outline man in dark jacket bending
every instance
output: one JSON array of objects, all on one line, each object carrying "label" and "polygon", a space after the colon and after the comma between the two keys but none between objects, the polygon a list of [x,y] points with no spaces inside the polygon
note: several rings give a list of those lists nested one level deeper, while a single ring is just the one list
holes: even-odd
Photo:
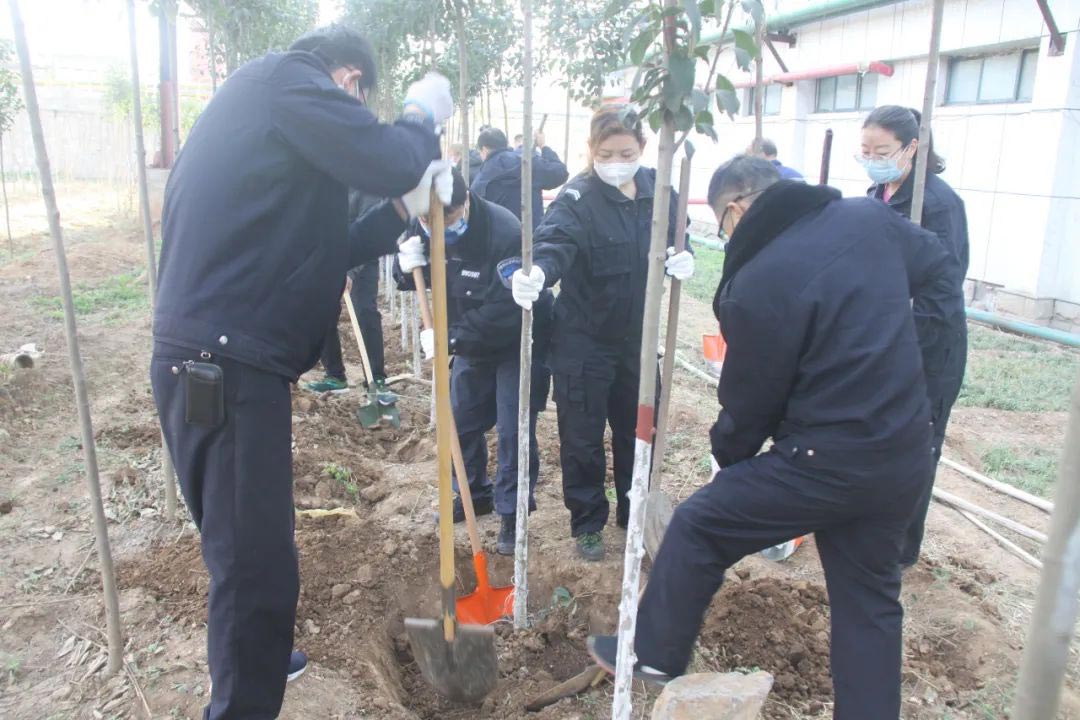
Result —
[{"label": "man in dark jacket bending", "polygon": [[[521,178],[522,156],[520,151],[509,149],[505,134],[501,130],[489,128],[480,133],[478,144],[483,163],[475,176],[471,176],[471,189],[477,195],[509,210],[520,220],[522,213],[522,197]],[[532,218],[534,231],[539,225],[544,213],[542,191],[559,187],[568,180],[568,172],[566,166],[554,151],[545,145],[543,133],[537,133],[536,142],[537,151],[533,157],[532,170]]]},{"label": "man in dark jacket bending", "polygon": [[[151,374],[154,397],[187,506],[201,533],[203,556],[210,574],[208,644],[212,691],[204,720],[270,720],[279,714],[286,680],[305,670],[306,658],[291,649],[299,582],[293,528],[290,383],[316,363],[324,336],[337,312],[347,269],[392,253],[409,218],[427,210],[433,180],[449,201],[448,172],[440,163],[434,127],[452,113],[448,82],[439,76],[428,76],[409,89],[402,118],[392,125],[380,124],[358,97],[375,84],[372,48],[360,35],[336,25],[301,37],[286,54],[271,53],[238,69],[215,95],[194,127],[167,183]],[[348,226],[348,187],[391,199]]]},{"label": "man in dark jacket bending", "polygon": [[[518,460],[518,394],[520,370],[521,313],[511,294],[511,277],[521,266],[521,224],[509,211],[466,190],[465,181],[457,169],[453,171],[453,199],[445,211],[449,350],[452,356],[451,403],[468,479],[454,477],[455,487],[463,480],[468,482],[477,516],[497,511],[502,521],[496,552],[513,556],[515,544]],[[537,414],[545,405],[551,377],[544,363],[553,297],[549,290],[535,304],[530,419],[530,511],[536,507],[531,493],[538,479],[540,460],[535,431]],[[430,248],[425,216],[415,226],[416,235],[403,242],[394,266],[400,289],[416,290],[412,271],[422,267],[427,275]],[[488,457],[486,433],[495,426],[498,436],[498,462],[494,488],[487,475]],[[421,340],[428,358],[434,355],[433,333],[425,329]],[[459,496],[454,503],[454,522],[464,521],[464,509]]]},{"label": "man in dark jacket bending", "polygon": [[[834,189],[781,179],[774,167],[764,160],[742,156],[719,168],[707,195],[721,227],[731,239],[713,307],[728,347],[717,395],[723,408],[711,432],[712,454],[721,468],[711,482],[678,506],[659,551],[637,617],[635,676],[661,683],[685,672],[703,616],[727,569],[744,556],[811,532],[815,533],[830,596],[832,627],[831,663],[837,720],[894,720],[899,717],[901,653],[900,554],[906,528],[933,473],[932,427],[910,299],[917,298],[927,321],[945,327],[952,314],[963,311],[962,298],[949,280],[955,261],[933,236],[870,199],[842,200]],[[599,662],[613,669],[616,655],[615,637],[591,637],[589,646]],[[773,447],[758,454],[769,437]]]}]

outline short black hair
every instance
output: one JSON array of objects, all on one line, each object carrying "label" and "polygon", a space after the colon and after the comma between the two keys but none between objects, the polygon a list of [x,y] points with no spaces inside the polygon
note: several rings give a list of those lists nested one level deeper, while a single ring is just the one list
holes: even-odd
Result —
[{"label": "short black hair", "polygon": [[747,155],[737,155],[719,167],[711,178],[707,194],[708,202],[711,208],[721,196],[731,195],[736,196],[745,195],[763,190],[780,180],[779,172],[770,161]]},{"label": "short black hair", "polygon": [[467,197],[468,189],[466,185],[464,177],[457,167],[451,169],[453,181],[453,188],[450,206],[448,207],[456,209],[464,205]]},{"label": "short black hair", "polygon": [[335,23],[306,32],[289,47],[289,51],[305,51],[313,53],[325,63],[331,71],[348,66],[358,68],[362,73],[361,86],[366,89],[375,88],[377,76],[373,49],[369,41],[359,33],[341,24]]},{"label": "short black hair", "polygon": [[759,152],[768,157],[776,157],[778,153],[776,144],[772,141],[766,138],[754,139],[752,147],[755,152]]},{"label": "short black hair", "polygon": [[487,128],[481,132],[478,138],[477,144],[479,148],[488,148],[492,150],[500,150],[508,147],[508,141],[504,132],[496,128]]},{"label": "short black hair", "polygon": [[[874,126],[879,127],[893,134],[903,147],[907,147],[912,141],[919,138],[921,119],[921,113],[914,109],[893,105],[885,105],[875,108],[869,115],[864,123],[863,128]],[[929,137],[928,152],[928,168],[931,173],[939,174],[945,170],[945,161],[934,150],[932,132]]]}]

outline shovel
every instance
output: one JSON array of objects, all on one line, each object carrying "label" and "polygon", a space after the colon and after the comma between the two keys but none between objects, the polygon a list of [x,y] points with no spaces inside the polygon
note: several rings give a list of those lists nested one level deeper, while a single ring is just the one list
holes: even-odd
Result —
[{"label": "shovel", "polygon": [[[669,496],[660,489],[663,459],[666,450],[668,417],[672,392],[672,381],[676,350],[681,282],[672,277],[671,284],[660,392],[653,456],[644,528],[645,547],[651,559],[655,560],[664,535],[673,515],[674,506]],[[691,161],[695,150],[690,143],[685,142],[685,154],[680,167],[680,180],[675,232],[675,252],[683,252],[686,247],[687,212]]]},{"label": "shovel", "polygon": [[443,206],[432,189],[430,208],[433,295],[434,299],[436,352],[433,391],[436,398],[439,498],[440,577],[442,618],[406,618],[405,625],[410,644],[423,677],[441,695],[455,702],[477,703],[496,687],[498,670],[493,627],[486,625],[458,625],[456,618],[454,547],[452,506],[451,458],[454,432],[449,400],[449,366],[447,324],[446,269]]},{"label": "shovel", "polygon": [[372,428],[378,426],[382,421],[386,421],[394,428],[400,428],[400,415],[396,404],[380,404],[369,357],[350,294],[346,292],[343,296],[360,353],[368,390],[366,402],[358,408],[357,413],[358,420],[364,428]]},{"label": "shovel", "polygon": [[[456,606],[458,619],[465,624],[488,625],[512,613],[514,586],[491,587],[489,580],[486,555],[480,540],[474,508],[455,421],[451,411],[450,418],[453,464],[459,483],[459,487],[473,558],[474,568],[477,580],[477,590],[458,598]],[[415,268],[413,274],[424,330],[433,327],[430,309],[427,302],[426,289],[422,268]]]}]

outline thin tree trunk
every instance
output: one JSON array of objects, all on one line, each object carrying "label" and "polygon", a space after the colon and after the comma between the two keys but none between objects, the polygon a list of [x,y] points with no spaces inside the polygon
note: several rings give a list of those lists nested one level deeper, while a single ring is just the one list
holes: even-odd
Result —
[{"label": "thin tree trunk", "polygon": [[765,88],[763,84],[763,59],[762,52],[766,30],[766,25],[763,19],[757,30],[757,36],[758,54],[755,60],[754,112],[755,122],[755,141],[759,142],[763,137],[763,118],[764,92]]},{"label": "thin tree trunk", "polygon": [[572,99],[569,86],[566,90],[565,134],[564,141],[564,151],[562,159],[565,164],[569,164],[569,150],[570,142],[571,120]]},{"label": "thin tree trunk", "polygon": [[31,61],[18,0],[9,0],[14,36],[21,67],[26,108],[29,117],[44,202],[53,243],[65,320],[65,332],[83,444],[86,480],[94,523],[95,540],[103,587],[108,646],[108,671],[111,675],[122,667],[123,647],[117,591],[106,520],[103,507],[95,445],[84,370],[79,348],[74,307],[57,202],[41,121]]},{"label": "thin tree trunk", "polygon": [[1080,436],[1080,380],[1072,393],[1070,418],[1055,493],[1055,507],[1052,515],[1048,542],[1042,555],[1043,568],[1026,643],[1011,717],[1015,720],[1042,720],[1056,717],[1065,673],[1070,660],[1070,648],[1077,617],[1080,576],[1076,571],[1080,564]]},{"label": "thin tree trunk", "polygon": [[944,0],[935,0],[932,12],[930,45],[918,144],[913,193],[909,219],[921,226],[927,173],[931,170],[928,166],[931,122],[935,102],[938,71],[940,59],[940,41],[943,16]]},{"label": "thin tree trunk", "polygon": [[[138,59],[134,0],[128,0],[127,4],[129,25],[131,80],[133,91],[133,118],[137,175],[139,187],[140,209],[147,255],[147,267],[149,304],[152,315],[156,302],[156,251],[150,207],[146,166]],[[162,433],[162,466],[166,503],[166,518],[169,522],[176,520],[177,502],[176,481],[169,451]]]},{"label": "thin tree trunk", "polygon": [[[634,646],[641,574],[641,562],[644,555],[644,521],[651,463],[656,397],[657,352],[661,304],[664,287],[664,264],[670,221],[671,178],[674,149],[674,122],[670,113],[666,113],[660,135],[649,254],[649,263],[644,308],[641,347],[636,438],[632,485],[629,494],[630,507],[619,612],[617,663],[612,716],[613,720],[631,720],[632,710],[633,667],[636,661]],[[664,30],[666,64],[674,46],[674,23],[669,19]],[[674,0],[663,0],[665,10],[674,7]]]},{"label": "thin tree trunk", "polygon": [[212,88],[212,93],[216,94],[218,82],[217,84],[216,58],[214,25],[213,20],[214,12],[212,8],[208,10],[207,17],[208,55],[209,72]]},{"label": "thin tree trunk", "polygon": [[9,244],[9,250],[12,257],[15,255],[15,247],[10,222],[10,214],[8,197],[6,187],[6,174],[4,162],[3,139],[3,135],[0,133],[0,190],[2,190],[5,214],[6,227]]},{"label": "thin tree trunk", "polygon": [[[523,309],[520,345],[518,428],[518,465],[516,515],[516,535],[514,577],[514,627],[520,631],[528,626],[528,515],[530,487],[530,445],[532,346],[533,313],[531,309]],[[532,195],[533,139],[532,126],[533,94],[532,0],[522,0],[524,31],[524,60],[523,144],[521,170],[522,268],[528,274],[532,267],[533,218]]]},{"label": "thin tree trunk", "polygon": [[[468,73],[467,42],[465,32],[465,26],[462,8],[459,4],[456,9],[456,16],[455,21],[458,38],[459,68],[459,96],[461,108],[461,116],[460,141],[465,153],[470,146],[469,129],[469,118]],[[469,162],[462,162],[460,169],[467,188],[470,182]]]},{"label": "thin tree trunk", "polygon": [[506,134],[511,135],[510,131],[508,111],[505,87],[500,88],[500,92],[503,114],[504,125],[503,129]]}]

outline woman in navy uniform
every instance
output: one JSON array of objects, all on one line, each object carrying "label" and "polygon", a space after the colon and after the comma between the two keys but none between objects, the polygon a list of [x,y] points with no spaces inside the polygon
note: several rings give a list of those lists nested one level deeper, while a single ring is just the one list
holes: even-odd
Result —
[{"label": "woman in navy uniform", "polygon": [[[874,184],[868,191],[869,196],[881,200],[905,217],[910,217],[921,116],[917,111],[898,106],[881,106],[873,111],[864,122],[859,159]],[[963,313],[949,319],[949,323],[940,331],[934,331],[926,321],[927,309],[917,301],[914,308],[934,426],[933,438],[935,459],[940,459],[946,429],[951,409],[959,394],[965,372],[967,351],[967,320]],[[931,134],[921,226],[933,233],[956,261],[951,281],[961,295],[969,261],[969,248],[966,213],[962,199],[939,175],[945,169],[945,162],[935,153]],[[908,529],[901,561],[903,567],[910,567],[918,561],[932,489],[928,487],[918,512]]]},{"label": "woman in navy uniform", "polygon": [[[642,328],[656,171],[639,166],[645,142],[640,119],[631,106],[611,105],[600,108],[592,117],[589,144],[592,166],[568,184],[549,208],[537,232],[532,274],[520,271],[514,274],[514,297],[525,308],[543,288],[562,280],[555,305],[550,358],[559,428],[564,501],[571,514],[571,532],[581,556],[596,562],[605,555],[601,533],[608,519],[609,505],[605,492],[606,459],[604,445],[605,424],[611,427],[614,480],[617,496],[616,523],[625,528],[629,513],[628,493],[632,479]],[[672,192],[667,273],[684,281],[693,274],[693,254],[672,252],[677,201]]]}]

